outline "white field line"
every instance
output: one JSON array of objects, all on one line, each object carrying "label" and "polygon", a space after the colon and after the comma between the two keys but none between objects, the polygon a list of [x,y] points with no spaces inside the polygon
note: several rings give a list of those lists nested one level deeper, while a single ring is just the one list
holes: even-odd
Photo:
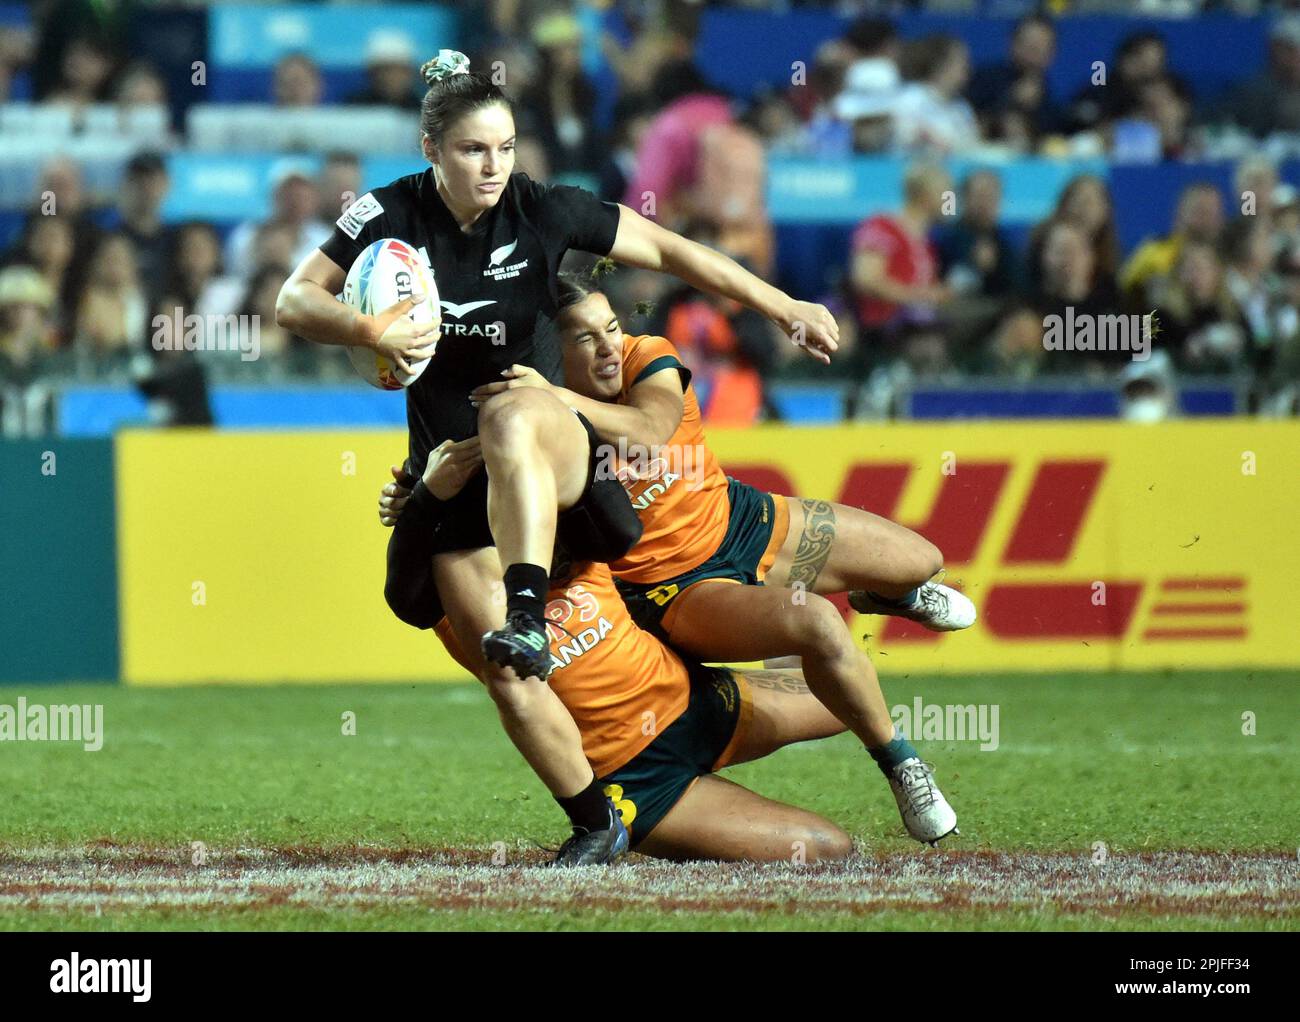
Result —
[{"label": "white field line", "polygon": [[0,852],[0,912],[19,908],[81,911],[165,907],[200,909],[281,904],[303,908],[360,907],[562,908],[585,904],[610,907],[694,910],[788,910],[798,914],[900,907],[1102,910],[1227,913],[1266,912],[1300,916],[1300,864],[1287,856],[1239,856],[1184,852],[1112,857],[1098,866],[1085,855],[927,853],[883,859],[857,856],[845,863],[821,865],[668,864],[642,858],[615,867],[556,871],[534,868],[536,853],[509,850],[505,866],[490,865],[491,848],[449,855],[437,853],[394,861],[339,854],[337,862],[302,861],[272,852],[209,852],[206,865],[195,866],[179,854],[166,862],[153,850],[142,861],[129,850]]}]

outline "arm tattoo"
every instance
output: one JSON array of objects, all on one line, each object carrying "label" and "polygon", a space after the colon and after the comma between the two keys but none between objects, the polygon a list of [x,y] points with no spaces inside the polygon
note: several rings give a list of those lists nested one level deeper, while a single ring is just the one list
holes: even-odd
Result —
[{"label": "arm tattoo", "polygon": [[756,670],[742,670],[738,672],[754,687],[784,692],[794,694],[807,694],[810,690],[802,679],[802,675],[796,676],[782,671],[760,669]]},{"label": "arm tattoo", "polygon": [[792,586],[800,582],[807,591],[815,591],[815,584],[828,559],[836,534],[834,505],[827,501],[803,499],[802,503],[804,510],[804,526],[789,572],[787,585]]}]

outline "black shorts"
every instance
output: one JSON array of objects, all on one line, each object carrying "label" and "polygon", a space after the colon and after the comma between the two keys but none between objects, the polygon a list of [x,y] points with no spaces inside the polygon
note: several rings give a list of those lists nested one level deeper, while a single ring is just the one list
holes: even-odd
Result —
[{"label": "black shorts", "polygon": [[752,696],[750,686],[742,674],[729,669],[688,664],[691,684],[688,708],[630,762],[600,778],[605,794],[611,798],[628,828],[632,847],[636,847],[687,792],[696,779],[727,766],[749,728],[752,717]]},{"label": "black shorts", "polygon": [[[479,471],[456,497],[438,504],[436,519],[430,524],[423,519],[398,520],[388,545],[385,599],[398,618],[416,628],[434,628],[443,615],[443,607],[432,578],[431,558],[441,552],[495,546],[487,515],[487,473]],[[615,479],[596,479],[599,440],[589,419],[574,411],[588,434],[589,456],[587,479],[583,494],[575,506],[560,513],[557,519],[557,543],[561,555],[571,562],[608,562],[624,556],[641,537],[642,525],[623,486]],[[407,460],[406,473],[414,475],[414,466]]]},{"label": "black shorts", "polygon": [[[434,553],[494,546],[495,542],[490,529],[487,508],[488,477],[484,470],[476,473],[458,494],[440,508],[442,513],[434,542]],[[591,422],[579,412],[572,410],[586,431],[588,439],[589,459],[586,485],[579,503],[588,500],[592,492],[598,461],[598,448],[601,442]]]}]

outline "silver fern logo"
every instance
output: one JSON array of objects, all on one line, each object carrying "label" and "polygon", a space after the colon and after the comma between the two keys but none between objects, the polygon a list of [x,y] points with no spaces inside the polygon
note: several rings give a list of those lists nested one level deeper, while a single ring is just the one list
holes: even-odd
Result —
[{"label": "silver fern logo", "polygon": [[495,267],[499,265],[514,252],[518,243],[518,238],[508,244],[495,249],[491,254],[489,260],[489,267]]}]

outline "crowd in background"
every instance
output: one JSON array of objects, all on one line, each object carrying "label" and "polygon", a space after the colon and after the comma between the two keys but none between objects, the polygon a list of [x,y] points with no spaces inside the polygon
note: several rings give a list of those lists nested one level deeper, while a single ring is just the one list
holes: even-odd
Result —
[{"label": "crowd in background", "polygon": [[[1049,352],[1042,343],[1044,319],[1064,311],[1151,315],[1166,372],[1248,376],[1256,405],[1293,393],[1300,371],[1300,199],[1279,177],[1273,152],[1300,134],[1300,13],[1279,16],[1270,31],[1268,64],[1211,106],[1198,108],[1186,83],[1168,69],[1165,41],[1155,32],[1135,30],[1112,55],[1113,78],[1102,88],[1084,82],[1067,104],[1053,103],[1045,81],[1056,50],[1052,19],[1033,14],[1014,23],[1005,62],[974,69],[963,41],[943,34],[903,41],[887,18],[862,17],[810,54],[805,78],[743,102],[719,92],[691,61],[697,4],[644,5],[630,41],[602,40],[619,87],[611,130],[597,126],[595,86],[582,69],[580,21],[564,5],[489,4],[491,35],[471,56],[478,69],[502,60],[517,107],[517,168],[542,181],[580,174],[607,199],[621,201],[772,278],[775,270],[774,232],[763,203],[767,155],[791,152],[831,160],[859,153],[908,157],[902,206],[857,225],[845,264],[825,267],[823,293],[799,296],[828,303],[840,319],[843,352],[829,372],[806,360],[761,316],[658,275],[620,269],[605,280],[629,333],[659,332],[677,343],[707,386],[711,422],[748,422],[774,413],[767,389],[774,379],[829,380],[868,392],[873,380],[994,374],[1023,380],[1055,372],[1115,379],[1129,356]],[[204,422],[203,374],[243,373],[245,379],[346,374],[346,359],[281,331],[273,315],[276,295],[294,264],[326,237],[347,199],[365,191],[357,152],[331,151],[319,170],[287,158],[276,168],[270,217],[224,230],[208,222],[167,223],[161,212],[171,184],[164,154],[180,140],[169,137],[130,160],[111,206],[87,197],[77,163],[59,158],[45,166],[38,192],[57,196],[57,216],[35,207],[0,260],[0,371],[8,382],[31,383],[50,373],[90,377],[126,372],[160,391],[188,396],[173,418]],[[941,162],[954,154],[1112,155],[1137,151],[1175,160],[1239,152],[1233,195],[1205,182],[1186,186],[1169,229],[1122,259],[1107,181],[1085,174],[1069,182],[1052,213],[1017,245],[1001,225],[1002,182],[995,161],[953,182]],[[86,2],[28,39],[0,30],[0,101],[15,73],[26,68],[38,103],[168,104],[163,77],[124,51],[110,13]],[[202,359],[150,343],[156,317],[189,313],[260,316],[260,360]],[[348,102],[416,110],[423,93],[415,70],[425,57],[401,34],[379,33],[364,43],[369,81]],[[290,54],[277,63],[268,102],[289,109],[323,103],[322,71],[308,54]]]}]

